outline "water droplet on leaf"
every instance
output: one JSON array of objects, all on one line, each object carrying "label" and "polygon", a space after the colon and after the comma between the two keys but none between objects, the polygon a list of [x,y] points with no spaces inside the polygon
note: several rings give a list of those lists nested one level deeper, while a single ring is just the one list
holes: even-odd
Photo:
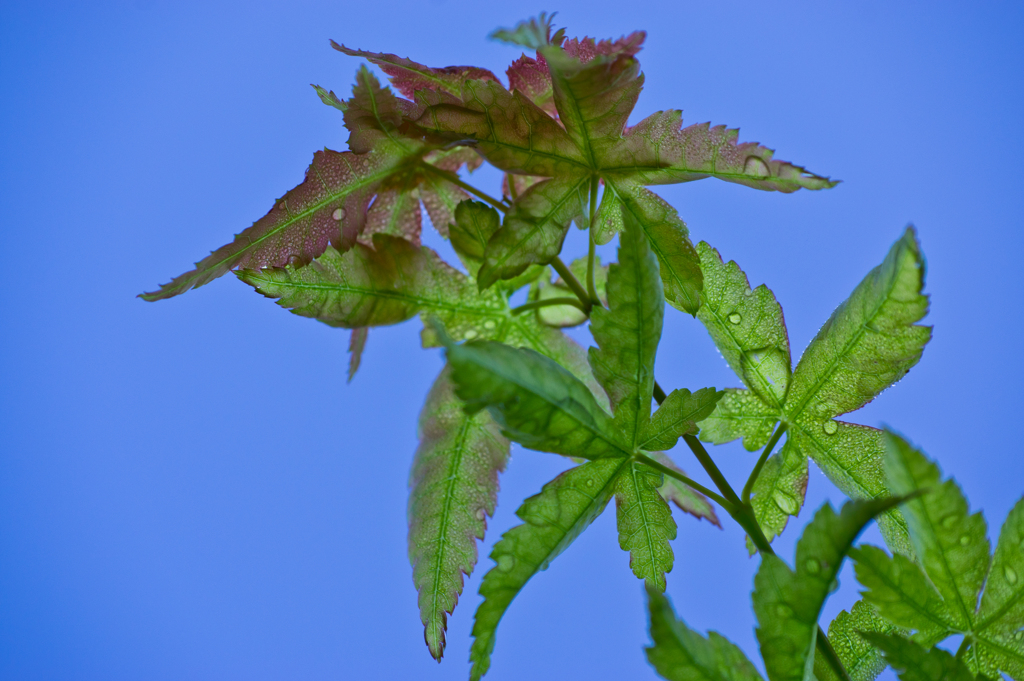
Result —
[{"label": "water droplet on leaf", "polygon": [[1007,581],[1011,586],[1017,583],[1018,577],[1016,571],[1010,566],[1006,566],[1004,569],[1004,575]]},{"label": "water droplet on leaf", "polygon": [[733,324],[739,324],[742,320],[742,316],[738,313],[733,313],[728,316],[729,321]]},{"label": "water droplet on leaf", "polygon": [[779,604],[776,608],[777,615],[781,618],[790,618],[793,614],[793,610],[788,606],[784,604]]},{"label": "water droplet on leaf", "polygon": [[794,515],[798,510],[798,503],[791,496],[776,489],[772,496],[773,500],[782,512],[788,515]]},{"label": "water droplet on leaf", "polygon": [[805,564],[805,568],[808,573],[812,575],[818,574],[820,570],[820,563],[815,559],[808,559]]},{"label": "water droplet on leaf", "polygon": [[464,339],[468,341],[476,338],[478,334],[476,330],[472,329],[468,329],[464,334]]},{"label": "water droplet on leaf", "polygon": [[495,328],[496,324],[493,320],[486,320],[484,323],[484,327],[489,330],[491,330]]},{"label": "water droplet on leaf", "polygon": [[834,435],[838,430],[838,425],[834,420],[829,420],[823,423],[823,428],[824,432],[828,435]]},{"label": "water droplet on leaf", "polygon": [[475,513],[476,518],[479,520],[484,520],[486,516],[486,510],[483,508],[479,508]]},{"label": "water droplet on leaf", "polygon": [[510,571],[514,565],[515,561],[511,555],[505,554],[498,557],[497,562],[497,568],[499,571],[506,572]]},{"label": "water droplet on leaf", "polygon": [[744,167],[744,174],[751,175],[758,177],[766,177],[770,176],[770,171],[768,165],[760,158],[755,156],[751,156],[746,159]]},{"label": "water droplet on leaf", "polygon": [[970,543],[971,539],[968,535],[962,535],[959,541],[962,546],[966,546]]},{"label": "water droplet on leaf", "polygon": [[346,215],[346,211],[342,208],[337,208],[332,212],[332,217],[335,221],[339,221],[343,219]]},{"label": "water droplet on leaf", "polygon": [[942,527],[946,529],[951,529],[955,525],[958,520],[958,516],[956,514],[952,514],[945,517],[941,522]]},{"label": "water droplet on leaf", "polygon": [[287,265],[293,267],[298,267],[302,265],[302,260],[299,256],[295,255],[290,255],[287,261]]}]

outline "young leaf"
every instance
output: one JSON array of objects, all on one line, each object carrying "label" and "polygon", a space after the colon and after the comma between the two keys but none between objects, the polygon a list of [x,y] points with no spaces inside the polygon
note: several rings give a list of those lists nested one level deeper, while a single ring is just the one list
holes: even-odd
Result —
[{"label": "young leaf", "polygon": [[[521,63],[534,77],[542,56],[552,83],[552,96],[562,128],[523,92],[532,88],[510,92],[494,82],[466,81],[458,98],[441,91],[419,93],[419,100],[427,109],[417,122],[427,134],[455,143],[472,144],[491,163],[505,172],[554,178],[544,191],[542,202],[534,198],[513,209],[487,254],[481,281],[483,286],[514,275],[529,263],[547,263],[555,256],[570,221],[583,215],[577,200],[586,190],[592,177],[600,177],[633,214],[655,244],[669,303],[694,314],[699,306],[700,271],[681,220],[656,197],[645,190],[643,185],[683,181],[712,176],[765,189],[791,191],[799,187],[822,188],[835,184],[771,159],[771,152],[756,145],[736,145],[735,131],[697,126],[680,131],[680,117],[659,114],[627,130],[625,126],[643,83],[635,56],[645,36],[640,32],[616,41],[568,41],[562,46],[540,46],[537,59]],[[546,85],[537,77],[532,95],[545,104]]]},{"label": "young leaf", "polygon": [[311,84],[321,101],[326,105],[331,106],[343,112],[346,110],[347,106],[333,91],[334,90],[329,91],[319,86],[320,85]]},{"label": "young leaf", "polygon": [[[588,320],[588,316],[576,306],[567,305],[553,305],[536,309],[537,318],[543,324],[558,328],[577,326]],[[531,290],[530,301],[556,298],[575,297],[575,294],[565,282],[559,277],[551,284],[547,278],[541,278]],[[602,265],[599,257],[595,255],[594,276],[595,290],[601,303],[607,307],[607,290],[608,266]],[[569,268],[579,281],[586,281],[587,273],[587,257],[582,257],[570,263]]]},{"label": "young leaf", "polygon": [[780,411],[785,399],[791,372],[790,347],[782,310],[773,293],[763,284],[752,290],[745,274],[733,260],[725,264],[717,251],[705,242],[700,242],[697,247],[704,281],[703,303],[697,315],[708,331],[716,346],[733,370],[766,405]]},{"label": "young leaf", "polygon": [[463,575],[470,575],[477,561],[476,540],[483,539],[486,526],[485,516],[493,515],[498,491],[498,474],[503,470],[509,454],[509,441],[500,435],[498,425],[484,412],[467,416],[455,394],[447,366],[438,377],[428,395],[420,416],[420,442],[413,461],[408,509],[409,525],[409,554],[413,569],[413,580],[419,592],[419,606],[427,644],[433,657],[440,660],[444,652],[447,614],[453,612],[463,587]]},{"label": "young leaf", "polygon": [[[674,504],[681,510],[695,517],[705,519],[721,529],[721,524],[710,502],[701,494],[675,478],[666,475],[659,491],[662,496],[666,501]],[[682,474],[687,475],[665,452],[653,452],[649,455],[661,464]]]},{"label": "young leaf", "polygon": [[773,554],[763,554],[761,565],[755,577],[754,609],[759,625],[756,632],[769,678],[773,681],[803,681],[811,673],[820,612],[838,574],[845,554],[870,520],[898,503],[899,499],[879,499],[867,501],[849,501],[844,506],[838,516],[828,503],[820,509],[805,530],[797,545],[795,570],[790,569],[782,560]]},{"label": "young leaf", "polygon": [[657,262],[648,245],[648,241],[638,227],[627,218],[627,225],[619,244],[619,263],[610,266],[607,287],[610,309],[595,307],[591,313],[591,332],[599,347],[590,349],[590,362],[597,379],[605,389],[614,410],[615,424],[626,436],[634,448],[639,446],[639,440],[650,419],[654,380],[655,355],[661,335],[664,313],[664,300]]},{"label": "young leaf", "polygon": [[807,456],[797,447],[787,440],[785,445],[768,459],[755,482],[752,490],[751,503],[757,520],[766,538],[770,541],[776,536],[781,534],[787,524],[789,516],[796,516],[803,505],[808,481],[808,469]]},{"label": "young leaf", "polygon": [[490,668],[490,656],[494,649],[496,629],[509,604],[533,575],[544,569],[582,533],[605,508],[613,493],[617,477],[628,464],[627,458],[595,460],[566,471],[544,486],[540,493],[526,500],[516,514],[525,522],[506,532],[492,550],[491,557],[497,565],[484,576],[480,589],[483,600],[476,613],[472,634],[474,639],[470,654],[472,680],[479,680]]},{"label": "young leaf", "polygon": [[539,49],[551,44],[560,45],[564,38],[564,29],[560,29],[552,34],[553,22],[556,13],[541,12],[538,16],[518,23],[513,29],[498,29],[491,33],[489,37],[494,40],[527,47],[534,49]]},{"label": "young leaf", "polygon": [[[887,666],[877,649],[861,636],[861,632],[888,634],[897,632],[897,628],[878,616],[869,604],[862,600],[855,603],[849,612],[842,610],[828,627],[828,638],[839,659],[848,673],[851,681],[873,681]],[[816,656],[814,672],[819,681],[840,681],[820,656]]]},{"label": "young leaf", "polygon": [[[980,513],[969,515],[967,501],[953,479],[943,481],[938,467],[896,434],[886,432],[885,468],[890,487],[901,492],[920,492],[919,496],[908,503],[905,512],[911,538],[927,577],[942,599],[947,629],[938,634],[961,633],[967,642],[962,657],[971,672],[996,677],[1001,670],[1014,678],[1024,678],[1024,637],[1021,601],[1024,595],[1016,569],[1024,560],[1024,552],[1019,541],[1024,514],[1024,504],[1018,503],[1009,516],[1000,537],[1001,552],[997,550],[998,563],[991,562],[985,522]],[[901,601],[881,613],[895,617],[904,616],[920,602],[920,585],[915,591],[907,588],[884,590],[869,582],[872,590],[865,594],[879,600]],[[887,566],[890,572],[898,568],[913,575],[914,583],[922,580],[905,563],[895,560]],[[933,603],[929,603],[929,612],[939,609]],[[993,589],[993,596],[987,596],[988,588]]]},{"label": "young leaf", "polygon": [[864,633],[864,637],[883,652],[886,660],[897,672],[901,681],[976,681],[975,677],[961,661],[946,651],[935,648],[929,650],[910,640],[897,635],[887,635],[875,633]]},{"label": "young leaf", "polygon": [[954,480],[942,482],[939,469],[905,441],[891,432],[886,432],[884,437],[886,450],[885,469],[891,488],[897,493],[904,494],[927,490],[927,492],[907,502],[904,508],[904,515],[911,529],[911,538],[922,565],[955,618],[956,628],[964,632],[972,629],[978,599],[988,573],[991,552],[984,519],[979,512],[969,516],[967,502]]},{"label": "young leaf", "polygon": [[858,409],[905,375],[920,359],[924,346],[932,336],[930,327],[915,325],[928,310],[928,297],[922,294],[925,269],[922,255],[913,228],[908,228],[901,239],[894,244],[884,262],[869,273],[843,304],[838,307],[807,348],[794,373],[785,409],[791,420],[804,413],[815,415],[819,421]]},{"label": "young leaf", "polygon": [[722,391],[722,397],[718,402],[714,411],[700,424],[700,438],[706,442],[720,444],[743,438],[743,447],[749,451],[755,451],[766,445],[780,416],[777,411],[763,402],[756,394],[749,390],[729,388]]},{"label": "young leaf", "polygon": [[651,645],[645,649],[648,661],[662,677],[671,681],[761,681],[761,677],[739,648],[715,632],[710,632],[706,638],[689,628],[677,618],[668,599],[656,590],[647,588]]},{"label": "young leaf", "polygon": [[854,560],[857,579],[867,589],[862,592],[865,601],[871,604],[880,615],[897,626],[917,632],[917,639],[940,641],[957,628],[956,616],[946,605],[919,565],[900,553],[890,557],[881,549],[871,546],[863,546],[850,551],[850,557]]},{"label": "young leaf", "polygon": [[724,393],[712,388],[703,388],[691,394],[689,390],[679,389],[672,391],[651,418],[638,438],[637,447],[648,451],[667,450],[673,448],[680,437],[688,434],[692,435],[698,432],[697,424],[710,415]]},{"label": "young leaf", "polygon": [[628,456],[633,452],[612,426],[612,420],[600,406],[588,387],[555,362],[531,350],[514,349],[500,343],[475,341],[457,345],[449,340],[445,343],[458,394],[471,414],[487,407],[502,427],[505,435],[528,448],[590,459]]},{"label": "young leaf", "polygon": [[436,167],[454,172],[472,160],[465,150],[440,151],[416,138],[405,136],[399,129],[407,115],[412,115],[416,107],[412,102],[397,99],[366,70],[360,71],[352,99],[344,103],[346,123],[352,133],[352,151],[342,153],[326,150],[316,152],[303,183],[278,200],[268,214],[196,265],[196,269],[177,277],[158,291],[140,295],[143,299],[153,301],[178,295],[209,282],[238,267],[255,270],[305,264],[324,253],[329,244],[342,253],[352,247],[368,225],[371,232],[405,236],[418,243],[420,227],[419,198],[430,208],[443,195],[462,200],[466,193],[437,175]]},{"label": "young leaf", "polygon": [[331,40],[331,47],[347,55],[364,58],[382,69],[389,77],[393,85],[406,97],[412,98],[417,90],[428,89],[435,89],[458,94],[463,83],[468,80],[489,80],[497,82],[497,78],[489,70],[471,66],[451,66],[439,68],[428,67],[408,59],[391,54],[350,49]]},{"label": "young leaf", "polygon": [[677,528],[669,507],[658,489],[663,483],[662,474],[640,463],[634,461],[616,477],[615,492],[620,548],[630,552],[630,566],[637,578],[644,579],[648,587],[660,591],[666,589],[665,574],[672,570],[674,555],[669,541],[676,538]]},{"label": "young leaf", "polygon": [[351,383],[361,363],[362,356],[368,336],[368,327],[359,327],[353,329],[350,336],[349,350],[350,356],[348,371],[347,382]]},{"label": "young leaf", "polygon": [[[720,444],[743,436],[745,448],[753,450],[764,445],[778,420],[788,426],[787,444],[815,461],[831,481],[852,498],[878,498],[890,494],[883,472],[881,431],[833,420],[834,416],[859,408],[906,373],[919,359],[931,329],[914,324],[927,312],[927,297],[922,294],[924,270],[923,259],[913,229],[908,229],[882,262],[859,285],[819,331],[790,377],[788,340],[781,311],[768,288],[751,289],[743,272],[733,263],[726,265],[714,250],[702,243],[700,250],[706,300],[699,315],[721,352],[750,390],[727,391],[713,414],[702,423],[701,438]],[[912,553],[905,520],[895,508],[878,520],[889,547],[899,552]]]},{"label": "young leaf", "polygon": [[475,277],[482,262],[488,240],[500,226],[500,217],[495,209],[479,201],[463,201],[454,210],[454,222],[450,228],[450,237],[453,248],[471,275]]}]

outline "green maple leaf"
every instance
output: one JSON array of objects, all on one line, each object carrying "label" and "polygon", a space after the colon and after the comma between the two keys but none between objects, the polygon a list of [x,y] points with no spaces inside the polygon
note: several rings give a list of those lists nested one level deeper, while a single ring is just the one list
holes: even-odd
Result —
[{"label": "green maple leaf", "polygon": [[761,681],[761,676],[739,648],[718,633],[711,631],[706,638],[692,630],[676,616],[667,597],[656,590],[648,588],[649,629],[652,643],[645,651],[649,662],[662,677],[674,681]]},{"label": "green maple leaf", "polygon": [[896,434],[887,431],[885,465],[890,488],[899,493],[920,492],[920,496],[906,503],[904,511],[919,564],[897,554],[891,557],[876,547],[862,547],[853,553],[858,580],[868,589],[862,595],[893,625],[912,631],[914,640],[929,646],[953,634],[963,634],[966,643],[959,656],[972,673],[998,678],[1000,670],[1015,679],[1024,678],[1024,498],[1013,507],[1001,531],[995,554],[991,557],[984,519],[980,513],[970,514],[966,499],[952,478],[943,481],[938,467]]},{"label": "green maple leaf", "polygon": [[[828,638],[851,681],[873,681],[887,666],[878,649],[861,635],[865,632],[888,634],[897,632],[898,628],[879,616],[871,605],[861,599],[848,611],[841,611],[828,627]],[[841,681],[819,656],[815,660],[814,674],[819,681]]]},{"label": "green maple leaf", "polygon": [[812,679],[819,617],[826,598],[832,591],[844,557],[866,525],[876,516],[894,506],[899,498],[847,501],[838,516],[828,503],[818,511],[797,544],[795,570],[774,554],[762,554],[762,562],[755,577],[753,604],[758,623],[757,635],[768,676],[771,681],[805,681]]},{"label": "green maple leaf", "polygon": [[962,661],[946,651],[935,648],[928,649],[913,641],[897,635],[886,635],[872,632],[863,634],[872,644],[883,651],[886,660],[897,672],[901,681],[979,681],[989,678],[983,675],[975,676]]},{"label": "green maple leaf", "polygon": [[[817,189],[833,186],[833,182],[772,158],[772,151],[754,144],[736,144],[736,131],[702,125],[682,129],[680,112],[660,112],[629,128],[625,126],[644,82],[635,56],[645,36],[637,32],[618,41],[573,41],[539,46],[537,60],[519,60],[512,83],[530,82],[528,86],[510,91],[494,80],[466,80],[457,94],[450,88],[417,91],[417,99],[427,108],[417,123],[424,131],[452,142],[471,144],[488,161],[505,172],[548,178],[519,195],[489,244],[479,278],[481,287],[515,276],[534,263],[548,263],[558,254],[571,221],[589,222],[586,208],[600,181],[605,187],[601,210],[600,243],[621,227],[617,210],[625,209],[646,233],[660,262],[667,301],[678,308],[694,313],[700,305],[701,272],[685,225],[672,208],[645,187],[715,177],[766,190],[793,191],[801,187]],[[549,100],[540,75],[541,60],[546,67],[557,121],[541,107]]]},{"label": "green maple leaf", "polygon": [[374,232],[404,236],[418,243],[421,226],[420,202],[427,209],[433,223],[444,235],[456,204],[469,196],[448,179],[462,167],[476,168],[482,160],[470,150],[444,150],[402,130],[407,118],[418,116],[419,108],[412,102],[395,97],[388,88],[383,88],[366,68],[359,70],[351,99],[343,102],[318,88],[318,93],[344,111],[346,125],[351,132],[349,152],[317,151],[302,183],[277,200],[269,213],[197,264],[195,269],[172,280],[157,291],[140,295],[146,300],[153,301],[174,296],[207,283],[235,268],[257,269],[306,264],[324,253],[330,245],[339,252],[345,252],[361,239],[366,244]]},{"label": "green maple leaf", "polygon": [[[471,658],[476,679],[488,669],[497,625],[515,594],[556,555],[549,548],[563,550],[615,495],[621,547],[630,552],[630,565],[637,576],[656,589],[665,589],[665,573],[672,569],[673,555],[669,542],[677,534],[661,473],[643,461],[650,452],[643,447],[673,446],[682,434],[697,432],[696,421],[710,413],[718,397],[713,390],[675,391],[651,418],[654,360],[663,322],[664,302],[658,264],[639,226],[627,215],[617,263],[609,268],[607,287],[609,307],[592,310],[592,333],[599,346],[589,351],[590,364],[612,411],[608,413],[592,389],[550,359],[528,349],[516,349],[500,343],[475,340],[460,344],[444,339],[457,393],[470,415],[488,409],[506,437],[528,448],[592,460],[574,471],[602,471],[600,478],[587,483],[587,505],[576,507],[580,520],[557,520],[526,511],[532,504],[529,500],[520,514],[528,524],[513,529],[495,546],[493,558],[520,566],[512,577],[497,567],[485,576],[480,590],[485,598],[477,614]],[[536,499],[559,499],[564,485],[556,478]],[[702,517],[714,516],[686,501],[679,505]]]},{"label": "green maple leaf", "polygon": [[[747,388],[727,391],[713,414],[702,423],[701,438],[716,444],[742,438],[746,449],[757,450],[767,442],[774,426],[780,422],[788,428],[786,445],[768,461],[753,490],[753,506],[768,539],[783,531],[788,517],[799,512],[807,485],[806,460],[809,456],[842,491],[854,498],[876,498],[889,495],[882,469],[882,431],[833,419],[838,415],[858,409],[895,382],[917,363],[931,335],[931,328],[915,324],[927,313],[928,299],[923,293],[924,262],[913,228],[908,228],[879,266],[872,270],[823,326],[804,353],[795,370],[791,370],[789,341],[781,309],[771,292],[763,285],[751,290],[745,275],[734,262],[724,263],[716,251],[703,242],[698,246],[705,283],[704,304],[697,314],[728,363]],[[878,520],[888,545],[902,552],[911,552],[905,522],[896,508]]]}]

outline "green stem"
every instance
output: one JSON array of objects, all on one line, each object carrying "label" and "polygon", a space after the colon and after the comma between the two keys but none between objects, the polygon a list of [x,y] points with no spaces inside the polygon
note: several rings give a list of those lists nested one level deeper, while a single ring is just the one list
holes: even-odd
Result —
[{"label": "green stem", "polygon": [[972,640],[967,636],[964,637],[956,653],[955,657],[962,660],[962,657],[967,650]]},{"label": "green stem", "polygon": [[564,305],[570,305],[585,311],[583,306],[578,299],[569,297],[557,297],[547,299],[532,301],[511,309],[510,313],[515,316],[529,310],[551,306]]},{"label": "green stem", "polygon": [[[750,504],[739,499],[730,485],[699,441],[693,435],[684,435],[683,438],[705,470],[715,483],[724,498],[719,503],[745,531],[760,553],[775,555],[774,551],[759,525]],[[836,676],[842,681],[853,681],[839,659],[826,634],[819,625],[816,640],[816,648]],[[664,391],[656,381],[654,387],[654,396],[659,405],[667,398]],[[767,450],[775,444],[785,429],[781,424]]]},{"label": "green stem", "polygon": [[751,473],[742,491],[741,496],[744,504],[749,505],[753,487],[763,467],[772,453],[772,451],[787,428],[786,424],[780,423],[770,439]]},{"label": "green stem", "polygon": [[596,291],[595,280],[595,253],[596,247],[594,233],[594,223],[597,207],[598,176],[594,175],[591,180],[590,191],[590,198],[589,227],[588,231],[589,239],[587,269],[587,287],[589,296],[594,305],[600,305],[601,303]]},{"label": "green stem", "polygon": [[646,465],[659,471],[668,476],[676,479],[711,499],[728,510],[731,505],[726,499],[675,470],[643,454],[638,454],[634,457]]},{"label": "green stem", "polygon": [[841,681],[852,681],[851,677],[844,667],[823,629],[819,625],[816,640],[816,648],[832,671]]},{"label": "green stem", "polygon": [[506,179],[509,189],[509,196],[514,203],[518,198],[513,176],[511,173],[506,173]]},{"label": "green stem", "polygon": [[552,266],[577,297],[584,307],[582,308],[586,314],[589,314],[593,304],[586,291],[575,276],[560,258],[556,256],[551,262]]},{"label": "green stem", "polygon": [[429,171],[443,178],[488,203],[504,214],[509,208],[503,203],[460,179],[456,173],[444,170],[428,163],[420,164]]}]

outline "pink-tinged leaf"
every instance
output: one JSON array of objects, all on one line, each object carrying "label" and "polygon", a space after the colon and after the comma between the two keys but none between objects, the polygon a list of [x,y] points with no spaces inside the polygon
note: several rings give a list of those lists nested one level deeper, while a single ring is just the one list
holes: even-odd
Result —
[{"label": "pink-tinged leaf", "polygon": [[518,175],[506,173],[503,178],[501,188],[503,197],[511,201],[515,200],[526,192],[531,187],[548,178],[540,176]]},{"label": "pink-tinged leaf", "polygon": [[405,96],[411,98],[417,90],[443,90],[458,95],[463,82],[467,80],[488,80],[497,82],[497,78],[489,70],[471,66],[450,66],[439,68],[433,68],[393,54],[381,53],[350,49],[331,40],[331,44],[333,48],[347,55],[361,57],[380,67],[389,77],[393,85]]},{"label": "pink-tinged leaf", "polygon": [[508,78],[510,90],[519,92],[551,116],[556,116],[557,112],[553,99],[553,86],[547,63],[542,55],[538,54],[535,59],[524,54],[510,65],[506,72]]},{"label": "pink-tinged leaf", "polygon": [[637,54],[641,50],[646,37],[646,31],[637,31],[616,40],[605,39],[598,41],[592,38],[586,37],[582,39],[571,39],[564,42],[562,47],[567,55],[584,63],[591,61],[599,56],[612,57],[624,56],[631,57]]},{"label": "pink-tinged leaf", "polygon": [[568,135],[575,143],[591,168],[601,167],[605,155],[620,142],[625,124],[637,101],[643,82],[638,60],[625,53],[614,56],[602,56],[583,62],[559,48],[549,47],[542,50],[553,82],[554,101],[561,121]]},{"label": "pink-tinged leaf", "polygon": [[[701,494],[675,478],[664,476],[664,483],[657,489],[665,500],[674,504],[681,510],[699,519],[705,519],[722,530],[721,524],[710,502]],[[664,452],[652,452],[650,457],[685,476],[686,472],[682,469]]]},{"label": "pink-tinged leaf", "polygon": [[648,587],[662,591],[666,589],[665,573],[670,572],[674,562],[674,555],[670,543],[677,535],[677,526],[672,516],[671,510],[658,488],[663,484],[663,475],[644,464],[633,461],[617,476],[615,487],[616,511],[620,547],[630,553],[630,566],[637,578],[644,579]]},{"label": "pink-tinged leaf", "polygon": [[419,146],[418,140],[412,139],[398,132],[404,122],[414,120],[421,115],[423,109],[412,102],[395,97],[390,89],[381,87],[379,81],[364,65],[357,72],[352,98],[345,102],[346,107],[344,115],[346,127],[351,133],[348,143],[350,151],[361,154],[368,152],[386,140],[402,148],[413,149]]},{"label": "pink-tinged leaf", "polygon": [[359,239],[363,244],[372,245],[374,234],[384,234],[403,238],[418,246],[421,240],[422,222],[419,193],[415,187],[402,186],[379,191],[367,214],[366,226]]},{"label": "pink-tinged leaf", "polygon": [[[431,174],[425,176],[420,187],[420,196],[435,230],[443,236],[448,237],[449,225],[455,221],[455,210],[459,203],[470,197],[463,189],[439,176]],[[471,172],[480,166],[483,160],[475,151],[467,147],[458,147],[448,150],[431,152],[425,159],[436,167],[456,174],[464,167]]]},{"label": "pink-tinged leaf", "polygon": [[439,661],[444,653],[447,615],[453,611],[464,586],[464,576],[472,573],[477,561],[477,541],[485,537],[486,517],[494,513],[498,489],[498,474],[504,469],[509,453],[509,441],[501,435],[499,427],[485,410],[469,417],[454,392],[449,370],[446,366],[431,388],[420,416],[419,431],[420,442],[415,455],[410,482],[408,547],[414,582],[419,593],[419,606],[426,642],[432,656]]},{"label": "pink-tinged leaf", "polygon": [[350,355],[347,379],[348,384],[352,381],[361,364],[361,359],[368,336],[368,327],[360,327],[352,330],[350,337],[349,350]]},{"label": "pink-tinged leaf", "polygon": [[435,92],[419,92],[418,99],[427,109],[416,123],[425,131],[453,143],[474,144],[478,151],[493,165],[507,172],[530,175],[552,176],[576,172],[588,172],[584,157],[559,124],[520,92],[512,93],[496,82],[470,81],[464,84],[461,100]]},{"label": "pink-tinged leaf", "polygon": [[196,269],[179,276],[156,291],[140,295],[144,300],[153,301],[171,297],[207,283],[237,267],[256,269],[306,263],[322,254],[330,244],[342,251],[350,248],[364,228],[368,204],[381,182],[397,172],[405,158],[382,149],[366,154],[342,153],[326,150],[316,152],[304,182],[277,201],[269,213],[240,234],[231,242],[196,264]]}]

